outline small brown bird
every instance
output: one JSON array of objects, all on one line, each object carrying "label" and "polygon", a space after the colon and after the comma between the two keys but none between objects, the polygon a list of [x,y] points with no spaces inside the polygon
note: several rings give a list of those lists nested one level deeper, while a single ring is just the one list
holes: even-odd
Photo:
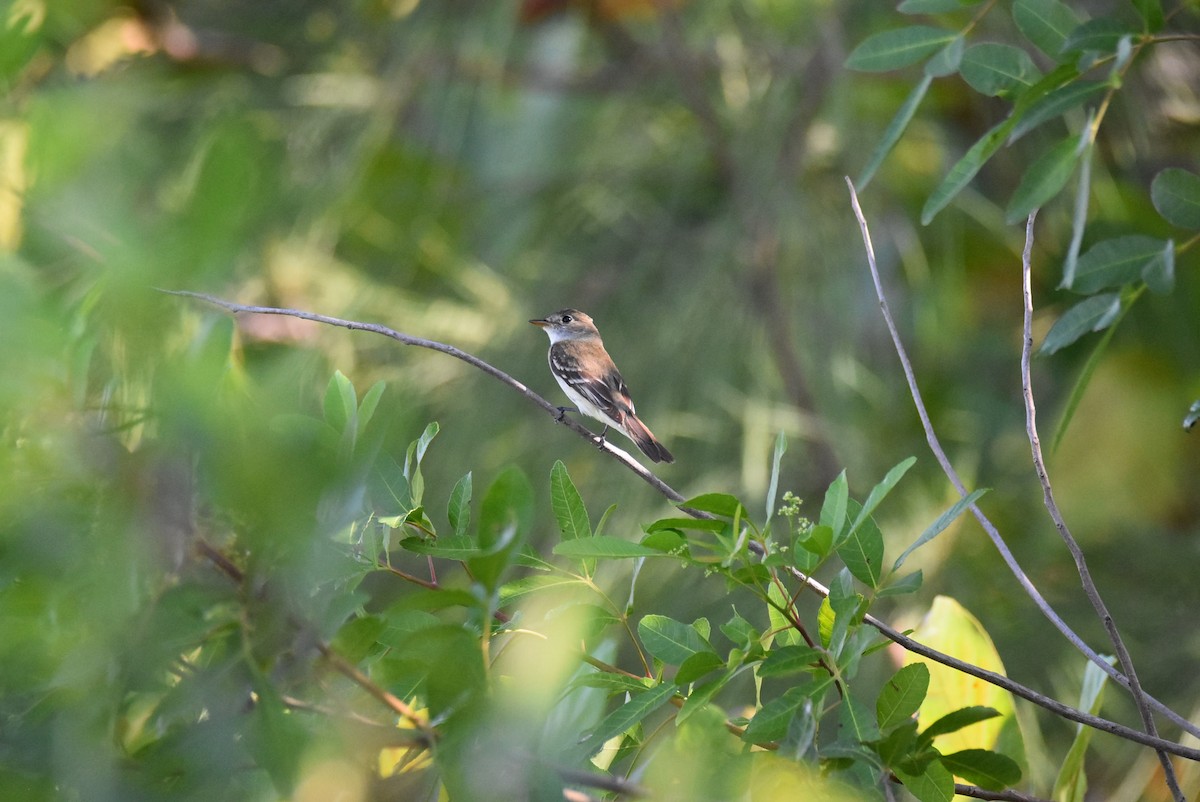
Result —
[{"label": "small brown bird", "polygon": [[[633,441],[646,456],[655,462],[673,462],[674,458],[637,416],[628,388],[604,346],[598,331],[589,315],[569,307],[542,319],[535,319],[528,322],[544,329],[551,342],[548,357],[552,373],[565,394],[576,406],[575,410],[604,423],[606,427],[599,437],[602,443],[609,427],[615,428]],[[560,407],[564,413],[572,408]]]}]

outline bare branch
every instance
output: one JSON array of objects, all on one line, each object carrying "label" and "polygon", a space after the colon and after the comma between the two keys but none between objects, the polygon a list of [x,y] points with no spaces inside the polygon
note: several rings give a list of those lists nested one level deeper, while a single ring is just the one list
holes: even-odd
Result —
[{"label": "bare branch", "polygon": [[[1112,734],[1200,762],[1200,749],[1192,749],[1077,710],[1040,694],[1006,677],[969,664],[914,641],[875,617],[868,615],[863,620],[903,648],[993,684],[1063,717]],[[558,417],[558,409],[516,380],[486,362],[449,345],[401,333],[384,326],[340,319],[296,310],[241,305],[201,293],[162,290],[169,294],[196,299],[235,312],[287,315],[355,330],[373,331],[405,344],[428,348],[459,358],[516,389],[554,418]],[[684,500],[683,496],[638,463],[625,452],[606,443],[604,449],[669,499],[678,503]],[[792,568],[791,575],[822,596],[828,596],[829,591],[820,582]],[[564,419],[569,428],[595,443],[595,435],[570,419]],[[680,506],[681,511],[696,518],[712,518],[708,514]],[[764,555],[763,545],[750,540],[748,548],[760,557]]]},{"label": "bare branch", "polygon": [[[1091,577],[1083,551],[1070,532],[1056,502],[1044,460],[1036,423],[1036,408],[1031,384],[1032,322],[1031,256],[1035,221],[1037,214],[1036,209],[1029,215],[1026,226],[1026,240],[1022,258],[1023,336],[1021,363],[1022,390],[1025,405],[1027,436],[1031,447],[1033,463],[1043,491],[1044,504],[1049,515],[1074,561],[1084,592],[1104,626],[1115,649],[1118,661],[1128,681],[1128,687],[1136,705],[1147,733],[1157,737],[1157,728],[1145,694],[1137,677],[1131,657],[1107,607]],[[1184,802],[1185,798],[1179,786],[1171,761],[1165,752],[1157,749],[1157,754],[1164,773],[1164,778],[1177,802]]]},{"label": "bare branch", "polygon": [[[912,366],[887,303],[879,273],[869,229],[852,182],[847,176],[846,182],[850,192],[853,210],[859,223],[882,315],[889,330],[930,448],[946,475],[960,495],[966,497],[969,493],[957,472],[950,462],[934,430],[917,384]],[[995,526],[976,504],[971,504],[969,508],[1022,588],[1042,613],[1075,648],[1125,688],[1130,688],[1128,679],[1082,640],[1066,623],[1043,597],[1022,569]],[[1147,693],[1145,697],[1149,704],[1187,732],[1200,737],[1200,727],[1190,722]]]}]

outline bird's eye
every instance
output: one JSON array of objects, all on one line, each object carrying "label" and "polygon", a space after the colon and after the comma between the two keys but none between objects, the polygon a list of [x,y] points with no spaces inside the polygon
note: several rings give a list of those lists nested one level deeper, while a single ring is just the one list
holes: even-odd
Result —
[{"label": "bird's eye", "polygon": [[572,322],[573,318],[569,315],[564,314],[561,319],[562,323],[568,323]]}]

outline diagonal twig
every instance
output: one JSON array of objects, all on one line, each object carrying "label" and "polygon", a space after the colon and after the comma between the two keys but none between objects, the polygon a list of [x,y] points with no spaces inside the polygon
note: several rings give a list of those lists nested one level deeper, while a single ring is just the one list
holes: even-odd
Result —
[{"label": "diagonal twig", "polygon": [[[1069,707],[1003,676],[972,665],[913,640],[873,616],[867,615],[864,621],[903,648],[993,684],[1072,721],[1195,761],[1200,762],[1200,750],[1184,746]],[[162,290],[168,294],[199,300],[236,313],[257,313],[290,316],[355,330],[369,331],[387,336],[404,344],[427,348],[456,357],[480,369],[520,392],[554,418],[558,419],[558,408],[528,389],[525,385],[484,361],[453,346],[401,333],[382,325],[351,321],[291,309],[242,305],[202,293]],[[621,450],[606,443],[602,448],[673,502],[684,502],[684,497]],[[828,596],[829,590],[816,580],[793,569],[792,574],[822,596]],[[595,445],[595,434],[568,418],[561,422]],[[681,511],[698,518],[712,517],[707,514],[680,506]],[[761,544],[751,541],[748,546],[761,557],[763,552]]]},{"label": "diagonal twig", "polygon": [[[1023,336],[1021,359],[1022,391],[1025,405],[1027,436],[1031,447],[1033,463],[1043,491],[1044,504],[1049,515],[1074,561],[1084,592],[1108,634],[1128,683],[1128,687],[1148,734],[1157,735],[1157,728],[1145,694],[1137,677],[1131,657],[1107,607],[1091,577],[1083,551],[1071,533],[1056,502],[1042,452],[1036,422],[1036,408],[1031,383],[1032,323],[1031,257],[1034,225],[1037,214],[1036,208],[1029,215],[1026,226],[1026,240],[1022,258]],[[1165,780],[1177,802],[1185,801],[1169,757],[1161,750],[1156,751],[1162,766]]]},{"label": "diagonal twig", "polygon": [[[846,182],[850,192],[853,210],[859,223],[882,315],[888,327],[931,451],[954,487],[961,496],[967,496],[968,492],[958,473],[949,460],[933,428],[919,389],[912,366],[887,303],[879,274],[869,229],[852,182],[847,176]],[[969,508],[1022,588],[1042,613],[1076,649],[1123,687],[1129,688],[1129,680],[1081,639],[1047,602],[1022,569],[996,527],[974,502]],[[1186,719],[1152,696],[1146,694],[1147,702],[1156,710],[1187,732],[1200,737],[1200,727]]]}]

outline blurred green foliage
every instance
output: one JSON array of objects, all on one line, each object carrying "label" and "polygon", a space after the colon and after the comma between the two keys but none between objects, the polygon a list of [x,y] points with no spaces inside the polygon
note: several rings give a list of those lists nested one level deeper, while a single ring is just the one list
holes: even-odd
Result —
[{"label": "blurred green foliage", "polygon": [[[327,798],[334,787],[362,798],[432,798],[438,788],[411,726],[377,728],[387,712],[321,651],[326,644],[402,701],[421,688],[425,716],[464,738],[440,748],[441,772],[457,796],[552,798],[562,787],[558,766],[511,767],[550,744],[573,743],[618,708],[576,675],[580,639],[595,658],[641,676],[634,618],[726,622],[719,660],[769,629],[766,606],[733,614],[723,576],[667,558],[634,563],[575,555],[608,606],[538,586],[536,557],[551,561],[563,504],[587,501],[598,536],[639,546],[643,522],[674,514],[652,491],[497,383],[445,356],[285,317],[225,316],[155,290],[182,289],[384,324],[476,353],[557,403],[541,336],[523,321],[570,304],[595,317],[647,421],[678,457],[661,475],[686,495],[733,493],[757,511],[777,487],[807,500],[806,515],[844,467],[858,497],[905,456],[921,458],[878,514],[880,545],[891,560],[955,500],[925,446],[872,294],[842,175],[875,175],[863,197],[889,290],[937,428],[969,484],[995,488],[983,501],[1045,595],[1095,644],[1104,640],[1042,507],[1023,429],[1019,377],[1021,229],[1005,219],[1042,201],[1035,252],[1036,339],[1055,332],[1033,375],[1047,443],[1056,416],[1074,410],[1049,466],[1061,501],[1150,689],[1186,716],[1197,699],[1194,568],[1200,523],[1200,451],[1179,425],[1200,391],[1200,295],[1195,252],[1197,15],[1193,3],[1055,3],[1076,21],[1101,20],[1072,39],[1029,23],[1045,3],[904,2],[912,17],[872,2],[647,3],[577,0],[544,15],[530,2],[367,0],[358,3],[14,0],[0,7],[0,799]],[[1083,663],[1035,616],[973,524],[954,525],[910,559],[925,575],[921,593],[879,600],[873,613],[915,620],[935,592],[955,597],[987,627],[1011,674],[1064,700],[1077,697]],[[792,793],[813,781],[801,762],[744,759],[712,708],[697,707],[659,751],[651,730],[625,741],[601,766],[646,766],[645,781],[668,799]],[[974,177],[947,194],[948,176],[1057,64],[1069,53],[1111,52],[1067,80],[1037,128],[997,143]],[[1102,737],[1090,787],[1115,800],[1152,755]],[[1070,149],[1105,97],[1087,79],[1115,89],[1086,152]],[[1075,734],[1047,719],[1044,738],[1062,755]],[[772,449],[781,430],[792,444],[772,485]],[[499,676],[514,678],[482,706],[470,695]],[[1104,712],[1133,720],[1126,696],[1111,692]],[[861,681],[877,688],[895,668],[876,660]],[[1084,289],[1058,289],[1074,253]],[[1118,323],[1095,358],[1093,327]],[[1171,263],[1134,245],[1170,243]],[[853,574],[861,584],[881,580],[866,561]],[[1087,162],[1086,206],[1071,197]],[[1021,180],[1035,163],[1054,181]]]}]

